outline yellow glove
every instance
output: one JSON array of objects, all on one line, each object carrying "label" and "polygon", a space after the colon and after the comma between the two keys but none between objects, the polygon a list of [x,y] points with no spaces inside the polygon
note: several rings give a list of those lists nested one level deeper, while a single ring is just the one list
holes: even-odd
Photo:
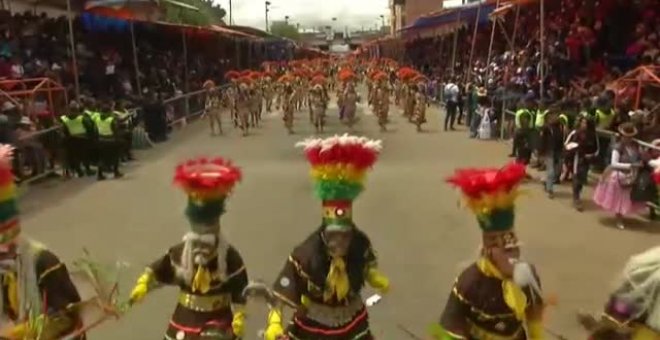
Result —
[{"label": "yellow glove", "polygon": [[367,276],[367,281],[371,287],[378,290],[382,294],[388,293],[390,286],[389,279],[378,271],[376,267],[372,267],[368,269]]},{"label": "yellow glove", "polygon": [[28,330],[27,323],[20,323],[22,324],[18,324],[11,328],[7,337],[11,339],[24,339],[26,336]]},{"label": "yellow glove", "polygon": [[142,301],[148,292],[149,290],[149,286],[153,279],[153,273],[150,269],[146,269],[144,273],[138,278],[137,282],[130,295],[130,300],[129,300],[131,304],[137,303]]},{"label": "yellow glove", "polygon": [[232,329],[235,336],[240,338],[244,336],[245,328],[245,314],[243,306],[234,306],[232,325]]},{"label": "yellow glove", "polygon": [[543,324],[541,320],[528,320],[527,325],[528,331],[528,335],[530,340],[542,340],[544,337],[544,329]]},{"label": "yellow glove", "polygon": [[284,330],[282,326],[281,315],[281,311],[277,309],[274,309],[270,311],[268,318],[268,325],[265,332],[264,336],[265,340],[278,340],[278,338],[284,335]]}]

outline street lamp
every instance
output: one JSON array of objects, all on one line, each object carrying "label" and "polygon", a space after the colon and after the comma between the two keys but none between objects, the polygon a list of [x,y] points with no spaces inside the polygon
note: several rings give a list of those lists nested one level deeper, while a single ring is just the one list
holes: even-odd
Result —
[{"label": "street lamp", "polygon": [[385,16],[382,14],[380,15],[382,27],[385,27]]},{"label": "street lamp", "polygon": [[289,18],[291,18],[287,15],[286,17],[285,15],[285,22],[288,26],[289,22]]},{"label": "street lamp", "polygon": [[269,1],[265,1],[265,18],[266,32],[270,32],[269,24],[268,19],[269,7],[271,4],[271,2]]}]

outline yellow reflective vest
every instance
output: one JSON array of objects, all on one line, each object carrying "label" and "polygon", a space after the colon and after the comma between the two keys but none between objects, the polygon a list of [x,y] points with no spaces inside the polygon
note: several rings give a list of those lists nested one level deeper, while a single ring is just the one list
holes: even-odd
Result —
[{"label": "yellow reflective vest", "polygon": [[543,127],[545,122],[545,117],[548,113],[548,110],[538,110],[536,114],[535,123],[535,128],[539,129]]},{"label": "yellow reflective vest", "polygon": [[607,113],[601,109],[597,109],[596,112],[597,119],[598,123],[597,127],[601,129],[605,129],[609,128],[615,116],[615,112],[612,108],[609,113]]},{"label": "yellow reflective vest", "polygon": [[520,128],[520,120],[523,115],[527,115],[530,121],[532,119],[532,115],[529,109],[520,109],[516,111],[515,116],[515,124],[516,128]]},{"label": "yellow reflective vest", "polygon": [[68,131],[71,136],[83,136],[87,133],[84,125],[84,116],[79,114],[76,118],[71,118],[65,115],[61,116],[61,120],[66,127]]},{"label": "yellow reflective vest", "polygon": [[100,116],[98,116],[98,117],[95,121],[99,135],[99,136],[104,137],[110,137],[114,135],[114,132],[112,128],[113,123],[115,118],[111,116],[106,117],[105,119]]}]

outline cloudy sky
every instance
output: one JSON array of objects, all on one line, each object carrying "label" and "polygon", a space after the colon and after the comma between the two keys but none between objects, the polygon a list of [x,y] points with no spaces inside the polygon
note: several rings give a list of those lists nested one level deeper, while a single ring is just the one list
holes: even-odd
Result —
[{"label": "cloudy sky", "polygon": [[[347,26],[352,29],[372,28],[376,25],[380,26],[381,22],[380,15],[385,15],[386,25],[389,15],[388,0],[270,0],[271,4],[269,16],[269,20],[282,20],[288,15],[291,23],[299,23],[302,28],[323,26],[330,25],[333,17],[337,18],[336,26],[340,27]],[[265,25],[264,4],[266,0],[232,0],[233,19],[235,24],[252,26],[264,29]],[[214,0],[226,9],[229,8],[229,0]],[[451,6],[455,4],[460,4],[461,0],[445,0],[445,6]]]},{"label": "cloudy sky", "polygon": [[[271,2],[269,20],[283,20],[286,15],[291,23],[299,23],[302,28],[331,25],[331,21],[333,17],[337,18],[336,26],[342,27],[347,25],[351,28],[358,29],[362,26],[366,28],[373,28],[376,24],[380,25],[381,20],[379,16],[383,14],[387,19],[389,15],[388,0],[268,0]],[[265,25],[264,6],[265,0],[232,0],[233,19],[235,24],[253,26],[263,29]],[[228,9],[229,0],[214,0],[226,9]]]}]

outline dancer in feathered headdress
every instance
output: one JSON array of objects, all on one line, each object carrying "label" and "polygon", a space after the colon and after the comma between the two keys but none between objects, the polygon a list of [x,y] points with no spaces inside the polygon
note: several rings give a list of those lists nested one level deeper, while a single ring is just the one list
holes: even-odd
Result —
[{"label": "dancer in feathered headdress", "polygon": [[240,76],[240,72],[232,70],[225,73],[225,78],[230,81],[230,82],[225,91],[224,95],[227,101],[227,104],[229,108],[231,118],[234,123],[234,127],[239,127],[238,108],[238,98],[239,86],[237,80]]},{"label": "dancer in feathered headdress", "polygon": [[367,312],[360,293],[365,282],[384,293],[389,289],[389,280],[377,270],[375,254],[368,236],[357,227],[353,219],[353,202],[364,189],[366,174],[376,161],[381,148],[381,141],[346,135],[336,136],[324,139],[309,139],[297,144],[303,148],[311,167],[311,173],[316,194],[322,201],[322,213],[321,226],[304,241],[292,251],[273,287],[273,292],[280,302],[294,308],[296,312],[286,331],[282,327],[282,314],[281,305],[272,306],[268,319],[268,327],[265,334],[267,340],[274,340],[286,333],[290,339],[320,340],[343,339],[372,339],[369,328]]},{"label": "dancer in feathered headdress", "polygon": [[356,74],[350,69],[344,69],[339,72],[339,78],[342,83],[342,87],[338,88],[337,103],[340,110],[340,120],[346,124],[350,129],[357,121],[356,113],[357,107],[357,103],[361,100],[356,90],[355,86]]},{"label": "dancer in feathered headdress", "polygon": [[[71,335],[83,326],[79,310],[81,299],[65,265],[49,250],[43,245],[21,234],[21,228],[16,191],[12,169],[13,147],[0,143],[0,319],[13,321],[0,324],[0,338],[17,339],[58,339]],[[83,334],[75,339],[85,338]],[[14,327],[8,327],[13,323]]]},{"label": "dancer in feathered headdress", "polygon": [[293,116],[295,104],[296,96],[296,92],[294,87],[295,79],[291,75],[287,74],[279,78],[278,82],[280,85],[278,92],[278,107],[281,106],[283,113],[283,119],[284,125],[287,130],[289,134],[293,134]]},{"label": "dancer in feathered headdress", "polygon": [[[589,314],[583,313],[578,314],[578,320],[590,334],[590,340],[635,340],[660,339],[660,289],[660,247],[656,246],[630,258],[622,270],[617,287],[611,294],[599,319]],[[653,178],[656,185],[660,187],[660,158],[657,151],[651,150],[652,159],[647,163],[654,169]],[[660,140],[656,139],[651,144],[655,146],[660,146]]]},{"label": "dancer in feathered headdress", "polygon": [[329,99],[325,85],[326,79],[321,75],[317,75],[311,79],[311,88],[309,91],[309,100],[310,118],[314,126],[317,133],[322,133],[325,123],[325,113]]},{"label": "dancer in feathered headdress", "polygon": [[387,73],[380,71],[373,74],[374,88],[372,104],[374,113],[378,119],[378,123],[382,132],[386,131],[386,125],[389,121],[388,117],[390,96],[390,88]]},{"label": "dancer in feathered headdress", "polygon": [[174,184],[183,190],[188,198],[185,214],[190,224],[190,231],[184,235],[182,242],[169,249],[166,254],[151,264],[138,280],[131,294],[131,303],[137,303],[144,299],[147,293],[163,285],[174,285],[180,288],[177,307],[174,312],[165,335],[165,339],[238,339],[244,335],[244,306],[246,302],[242,292],[248,283],[247,273],[240,254],[224,237],[221,232],[220,217],[224,214],[226,201],[237,182],[241,180],[241,171],[230,162],[221,158],[199,158],[182,163],[177,166],[174,178]]},{"label": "dancer in feathered headdress", "polygon": [[518,164],[511,164],[499,169],[466,169],[458,170],[446,181],[461,190],[467,205],[475,214],[482,233],[481,253],[477,261],[463,271],[456,280],[449,297],[439,324],[434,325],[433,333],[436,339],[446,340],[457,339],[541,339],[543,332],[541,316],[544,305],[541,296],[541,288],[533,266],[520,260],[520,246],[514,230],[515,201],[518,196],[518,186],[525,177],[525,166]]},{"label": "dancer in feathered headdress", "polygon": [[409,83],[411,79],[418,75],[417,71],[416,71],[411,68],[407,67],[403,67],[397,72],[397,76],[400,84],[400,99],[403,104],[403,115],[407,118],[412,122],[415,106],[415,97],[416,93],[415,89],[412,84]]}]

